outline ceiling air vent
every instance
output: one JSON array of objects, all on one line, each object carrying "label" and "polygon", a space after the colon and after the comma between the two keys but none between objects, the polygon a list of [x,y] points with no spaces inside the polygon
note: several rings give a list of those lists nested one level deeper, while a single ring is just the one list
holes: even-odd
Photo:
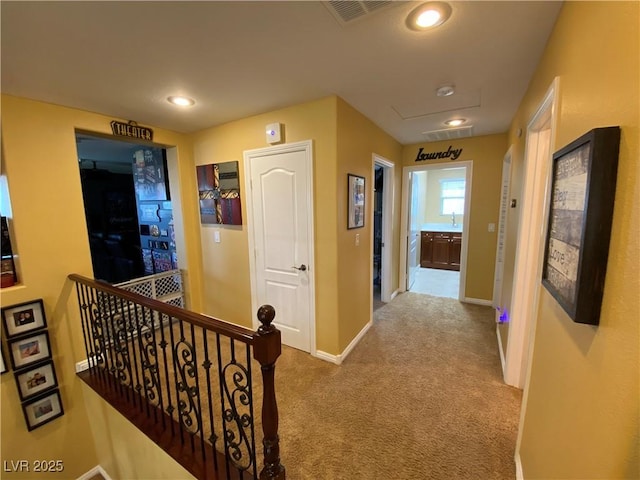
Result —
[{"label": "ceiling air vent", "polygon": [[340,1],[336,0],[336,1],[323,2],[324,4],[340,24],[345,25],[357,19],[361,18],[390,5],[394,2],[390,1],[364,1],[346,0]]},{"label": "ceiling air vent", "polygon": [[424,136],[425,141],[431,142],[438,141],[457,139],[462,138],[469,137],[473,136],[473,126],[464,126],[466,127],[453,128],[423,132],[422,133]]}]

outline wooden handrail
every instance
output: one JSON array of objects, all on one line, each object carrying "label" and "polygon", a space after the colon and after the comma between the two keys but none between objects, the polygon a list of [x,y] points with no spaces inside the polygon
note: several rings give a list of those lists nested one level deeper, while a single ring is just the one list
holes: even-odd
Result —
[{"label": "wooden handrail", "polygon": [[254,331],[222,321],[213,317],[203,315],[135,293],[130,291],[115,287],[108,283],[92,279],[76,274],[69,274],[68,277],[71,280],[138,304],[175,318],[182,320],[206,329],[240,341],[248,344],[253,345],[256,334]]},{"label": "wooden handrail", "polygon": [[[217,367],[220,378],[221,404],[224,422],[237,424],[239,428],[253,427],[253,413],[240,415],[236,409],[234,394],[239,392],[238,401],[252,411],[251,399],[245,381],[251,384],[250,365],[250,349],[261,368],[263,389],[261,418],[263,434],[264,465],[259,474],[254,444],[250,449],[255,478],[262,480],[286,480],[285,468],[280,462],[278,428],[279,423],[274,380],[276,359],[281,355],[281,333],[272,323],[277,313],[271,305],[263,305],[257,312],[258,319],[262,325],[254,331],[200,314],[99,281],[71,273],[68,278],[76,283],[80,305],[87,358],[98,358],[105,363],[96,362],[87,372],[78,374],[86,383],[128,418],[167,452],[198,478],[210,478],[210,471],[203,467],[210,455],[205,440],[215,444],[209,371],[215,361],[207,352],[207,331],[216,333],[218,354]],[[205,356],[201,365],[206,371],[211,437],[202,436],[202,417],[196,417],[196,431],[201,437],[191,437],[191,455],[172,442],[174,430],[180,433],[180,445],[185,446],[182,441],[183,427],[193,425],[187,401],[178,400],[181,395],[199,395],[197,365],[189,362],[195,359],[194,325],[204,331],[202,339]],[[142,335],[141,324],[127,329],[126,321],[145,321],[144,308],[161,316],[152,315],[149,328],[154,331],[154,320],[162,325],[162,316],[177,320],[182,337],[176,344],[171,329],[167,339],[161,331],[157,344],[155,333]],[[231,346],[233,359],[225,365],[220,356],[220,335],[246,344],[247,370],[236,362],[235,346]],[[162,402],[162,383],[169,391],[168,408],[160,409],[163,433],[166,420],[171,427],[171,436],[161,443],[157,425],[149,422],[151,410],[156,420],[156,404],[149,405],[147,395]],[[241,368],[233,374],[234,393],[229,394],[224,378],[226,368]],[[146,404],[146,416],[131,415],[130,394],[134,391],[138,394],[131,399],[143,413]],[[233,432],[225,431],[224,442],[239,451]],[[191,339],[185,342],[182,323],[190,324]],[[171,363],[176,383],[172,392],[167,363]],[[223,463],[215,463],[217,469],[229,469],[228,452]],[[138,308],[123,307],[122,300],[143,307],[139,317]],[[101,300],[100,293],[119,298],[118,302]],[[201,446],[202,460],[193,456],[195,444]],[[177,402],[182,415],[188,415],[190,423],[175,415]],[[177,361],[178,343],[187,348]],[[129,379],[121,372],[121,377],[113,372],[129,368]],[[134,332],[138,332],[137,343],[127,344]],[[136,354],[140,356],[142,383],[138,378],[139,370]],[[197,415],[202,415],[198,396]],[[137,386],[131,377],[132,370],[136,375]],[[157,369],[161,362],[164,366],[163,373]],[[182,367],[180,379],[175,372]],[[122,382],[131,390],[122,390]],[[127,313],[111,315],[119,310]],[[145,370],[153,376],[145,378]],[[142,361],[142,355],[152,357]],[[196,382],[194,387],[187,375]],[[99,294],[85,294],[92,290]],[[106,312],[99,311],[106,305]],[[253,429],[250,438],[253,445]],[[129,347],[134,356],[129,356]],[[131,360],[135,366],[131,371]],[[91,350],[94,346],[99,353]],[[224,391],[228,398],[222,397]]]}]

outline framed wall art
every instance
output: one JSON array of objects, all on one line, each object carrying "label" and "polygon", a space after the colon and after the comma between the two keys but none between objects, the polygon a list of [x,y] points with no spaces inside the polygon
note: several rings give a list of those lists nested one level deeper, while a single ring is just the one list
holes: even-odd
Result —
[{"label": "framed wall art", "polygon": [[8,370],[7,368],[3,350],[0,346],[0,374],[3,374],[7,372]]},{"label": "framed wall art", "polygon": [[55,371],[54,365],[52,361],[45,361],[15,374],[15,378],[19,394],[21,401],[25,401],[42,393],[58,386],[57,377]]},{"label": "framed wall art", "polygon": [[59,391],[60,390],[56,389],[52,391],[27,401],[22,404],[23,411],[28,430],[30,431],[43,425],[64,414],[62,403]]},{"label": "framed wall art", "polygon": [[232,161],[196,166],[201,224],[242,225],[242,220],[238,161]]},{"label": "framed wall art", "polygon": [[19,337],[8,341],[11,363],[14,370],[21,369],[41,361],[51,359],[51,352],[49,340],[49,336],[47,331],[43,331],[35,334]]},{"label": "framed wall art", "polygon": [[593,129],[555,153],[553,159],[551,198],[543,268],[542,283],[574,322],[598,326],[605,280],[615,194],[620,134],[619,126]]},{"label": "framed wall art", "polygon": [[365,179],[364,177],[351,174],[348,174],[348,224],[347,228],[351,229],[364,227],[365,207]]},{"label": "framed wall art", "polygon": [[17,336],[41,329],[46,328],[46,318],[42,299],[38,299],[32,301],[1,308],[2,316],[2,320],[7,338],[13,338]]}]

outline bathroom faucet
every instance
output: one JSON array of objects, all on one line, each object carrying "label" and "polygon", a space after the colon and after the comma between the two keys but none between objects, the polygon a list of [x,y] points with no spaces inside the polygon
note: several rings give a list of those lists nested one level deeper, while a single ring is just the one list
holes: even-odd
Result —
[{"label": "bathroom faucet", "polygon": [[454,210],[452,213],[452,226],[455,227],[456,227],[456,223],[455,212]]}]

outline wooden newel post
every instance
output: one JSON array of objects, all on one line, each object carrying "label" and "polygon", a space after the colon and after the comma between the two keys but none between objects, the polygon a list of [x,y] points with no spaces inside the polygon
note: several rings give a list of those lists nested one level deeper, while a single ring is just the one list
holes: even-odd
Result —
[{"label": "wooden newel post", "polygon": [[260,480],[286,480],[285,469],[280,462],[278,428],[278,411],[275,392],[274,376],[275,372],[275,363],[281,352],[281,333],[271,323],[276,315],[273,307],[269,305],[263,305],[258,309],[257,316],[262,325],[257,331],[254,346],[254,357],[261,365],[263,384],[262,425],[264,437],[263,441],[264,449],[264,466],[259,476]]}]

